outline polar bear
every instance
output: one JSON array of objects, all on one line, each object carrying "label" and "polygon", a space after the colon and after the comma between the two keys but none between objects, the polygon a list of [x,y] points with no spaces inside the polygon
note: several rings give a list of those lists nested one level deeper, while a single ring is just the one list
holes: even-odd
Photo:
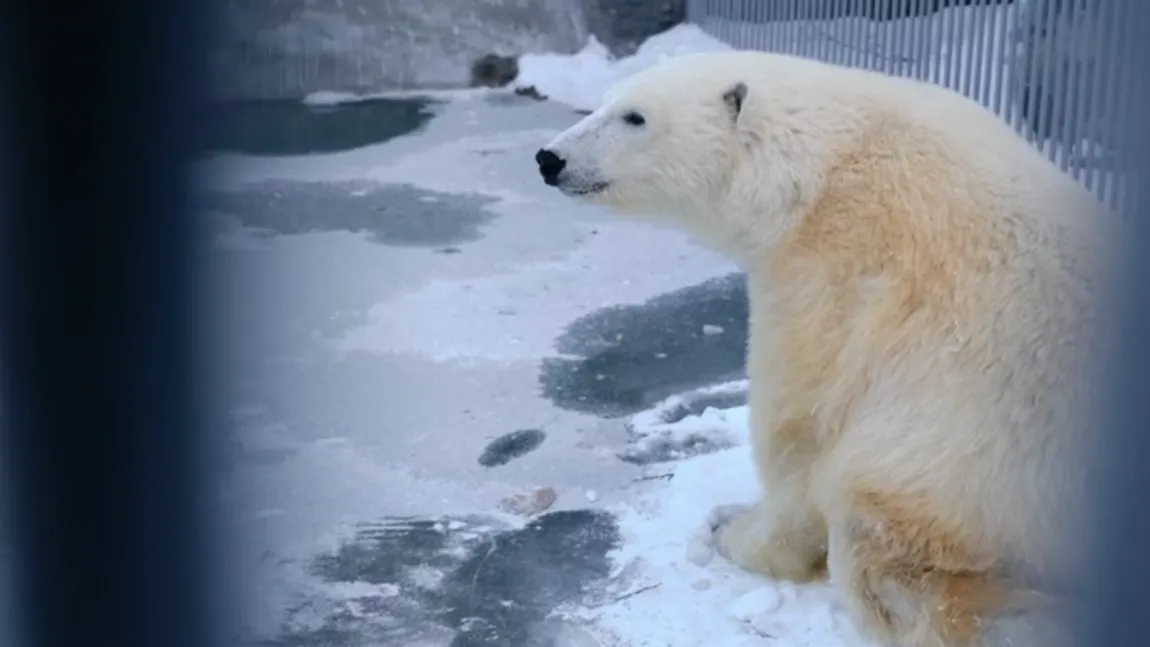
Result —
[{"label": "polar bear", "polygon": [[1097,394],[1098,325],[1111,215],[1095,198],[1044,158],[998,117],[957,93],[921,82],[784,55],[741,51],[681,55],[629,77],[606,93],[602,106],[559,135],[534,155],[543,180],[566,195],[639,219],[681,227],[737,261],[747,274],[751,312],[747,364],[753,457],[762,486],[761,500],[715,530],[721,552],[745,569],[798,583],[827,577],[841,593],[857,626],[884,643],[913,647],[1054,644],[1035,635],[1065,598],[1066,583],[1082,573],[1069,529],[1079,528],[1089,458],[1096,454],[1086,412]]}]

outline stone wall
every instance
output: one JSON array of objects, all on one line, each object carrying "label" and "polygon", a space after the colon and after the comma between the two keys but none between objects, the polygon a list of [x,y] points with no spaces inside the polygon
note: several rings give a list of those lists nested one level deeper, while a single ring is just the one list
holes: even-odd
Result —
[{"label": "stone wall", "polygon": [[298,98],[318,90],[365,92],[393,88],[460,87],[469,84],[472,62],[486,54],[514,56],[530,52],[575,52],[583,46],[592,33],[617,54],[628,54],[645,38],[683,21],[685,0],[220,0],[217,42],[210,55],[214,94],[221,99]]}]

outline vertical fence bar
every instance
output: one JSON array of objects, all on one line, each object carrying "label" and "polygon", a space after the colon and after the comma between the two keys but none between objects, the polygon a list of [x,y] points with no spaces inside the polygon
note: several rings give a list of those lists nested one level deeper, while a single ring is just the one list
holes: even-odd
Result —
[{"label": "vertical fence bar", "polygon": [[812,37],[816,42],[814,56],[821,60],[828,60],[830,52],[829,45],[829,40],[823,31],[825,27],[825,19],[830,14],[831,0],[815,0],[816,4],[816,8],[812,21]]},{"label": "vertical fence bar", "polygon": [[[1122,11],[1116,10],[1107,22],[1107,36],[1109,43],[1107,50],[1106,80],[1104,92],[1109,100],[1101,107],[1100,116],[1106,134],[1105,139],[1111,148],[1121,148],[1119,124],[1122,102],[1113,99],[1122,87],[1122,80],[1129,75],[1124,72],[1129,61],[1120,55],[1120,38],[1124,25]],[[1098,192],[1106,202],[1111,202],[1117,193],[1117,179],[1114,168],[1110,168],[1108,172],[1100,172]],[[1112,158],[1115,164],[1118,160],[1117,151],[1112,151]]]},{"label": "vertical fence bar", "polygon": [[937,15],[941,22],[941,39],[937,50],[939,66],[939,84],[949,88],[954,88],[954,48],[960,45],[961,34],[958,30],[958,21],[955,9],[948,6],[940,1]]},{"label": "vertical fence bar", "polygon": [[688,22],[696,25],[705,28],[705,19],[707,7],[707,0],[688,0],[685,8],[686,18]]},{"label": "vertical fence bar", "polygon": [[1120,192],[1119,168],[1124,160],[1123,151],[1126,147],[1123,129],[1124,115],[1127,102],[1114,99],[1132,91],[1125,83],[1130,78],[1129,67],[1131,63],[1140,64],[1130,59],[1122,50],[1125,42],[1124,34],[1128,26],[1123,6],[1132,4],[1110,0],[1103,2],[1108,5],[1117,5],[1104,21],[1105,47],[1101,49],[1102,64],[1099,94],[1096,100],[1100,138],[1106,149],[1108,163],[1098,169],[1096,190],[1104,201],[1114,204]]},{"label": "vertical fence bar", "polygon": [[[942,81],[942,72],[943,52],[946,36],[944,17],[936,11],[930,14],[929,21],[931,28],[931,34],[926,59],[927,73],[926,80],[939,85]],[[931,0],[927,0],[924,4],[929,8],[932,4]]]},{"label": "vertical fence bar", "polygon": [[1052,114],[1057,95],[1056,80],[1062,73],[1061,64],[1065,55],[1066,49],[1061,39],[1066,35],[1062,33],[1060,17],[1063,10],[1059,0],[1040,0],[1044,10],[1041,23],[1044,27],[1039,58],[1039,76],[1035,79],[1040,89],[1040,96],[1036,102],[1038,111],[1035,119],[1040,147],[1053,162],[1061,152],[1062,143],[1057,141]]},{"label": "vertical fence bar", "polygon": [[1036,39],[1040,33],[1041,19],[1034,4],[1044,0],[1028,0],[1031,4],[1026,5],[1024,9],[1020,9],[1016,26],[1016,33],[1022,42],[1012,43],[1016,46],[1018,57],[1017,63],[1014,67],[1014,81],[1009,89],[1011,104],[1011,125],[1022,133],[1028,141],[1034,142],[1034,134],[1028,123],[1024,123],[1032,112],[1038,100],[1037,95],[1038,60],[1040,51],[1036,43]]},{"label": "vertical fence bar", "polygon": [[979,97],[975,93],[976,80],[982,71],[980,63],[982,58],[982,50],[978,48],[979,38],[981,34],[985,17],[983,13],[985,7],[981,0],[975,0],[972,7],[964,9],[964,43],[960,59],[960,69],[961,93],[977,101]]},{"label": "vertical fence bar", "polygon": [[843,17],[840,19],[842,27],[841,45],[842,51],[842,60],[844,65],[853,66],[856,59],[856,51],[857,41],[855,17],[858,11],[859,0],[844,0],[845,8]]},{"label": "vertical fence bar", "polygon": [[792,19],[790,9],[794,0],[772,0],[772,4],[777,5],[777,20],[781,27],[779,31],[779,42],[778,49],[783,52],[790,54],[797,54],[797,40],[795,31],[797,27],[797,22]]},{"label": "vertical fence bar", "polygon": [[922,0],[906,0],[906,20],[910,31],[908,47],[908,57],[907,75],[917,79],[922,79],[924,43],[927,39],[927,34],[923,28],[925,23],[921,17]]},{"label": "vertical fence bar", "polygon": [[827,60],[832,63],[841,64],[841,46],[839,42],[840,38],[839,34],[844,4],[844,0],[829,0],[827,13],[823,28],[825,32],[824,36],[828,42],[827,47]]},{"label": "vertical fence bar", "polygon": [[1085,93],[1081,91],[1082,71],[1089,61],[1083,60],[1083,56],[1094,58],[1093,38],[1094,14],[1087,5],[1086,0],[1065,0],[1070,3],[1071,15],[1078,18],[1078,25],[1071,31],[1068,47],[1071,53],[1071,60],[1059,98],[1058,115],[1064,137],[1068,142],[1068,152],[1059,167],[1065,172],[1069,172],[1076,180],[1080,180],[1084,164],[1091,163],[1083,157],[1087,152],[1082,145],[1085,133],[1084,122],[1077,108],[1079,97]]},{"label": "vertical fence bar", "polygon": [[731,18],[737,22],[732,27],[738,35],[731,44],[740,49],[761,49],[768,44],[763,41],[766,24],[761,18],[759,7],[754,5],[748,6],[744,1],[739,8],[738,14]]},{"label": "vertical fence bar", "polygon": [[772,51],[777,51],[782,47],[781,36],[782,31],[779,24],[780,9],[777,2],[758,3],[756,6],[759,12],[759,16],[763,23],[763,45],[765,49]]},{"label": "vertical fence bar", "polygon": [[1090,65],[1081,66],[1076,73],[1071,100],[1070,116],[1078,125],[1077,139],[1088,143],[1089,160],[1080,160],[1077,179],[1088,189],[1092,190],[1093,169],[1099,164],[1099,148],[1095,140],[1094,123],[1091,117],[1090,107],[1094,81],[1102,70],[1105,64],[1098,55],[1103,32],[1104,12],[1095,0],[1084,0],[1083,5],[1087,14],[1090,18],[1090,27],[1086,40],[1087,46],[1094,56]]},{"label": "vertical fence bar", "polygon": [[926,81],[945,86],[943,68],[945,61],[947,38],[947,27],[946,14],[940,10],[934,0],[926,0],[925,4],[930,26],[930,37],[925,60],[927,72]]},{"label": "vertical fence bar", "polygon": [[1007,14],[999,24],[999,28],[995,35],[995,45],[996,57],[1001,63],[1000,76],[996,88],[996,99],[999,115],[1013,126],[1018,103],[1017,98],[1019,85],[1025,77],[1022,71],[1026,59],[1021,56],[1021,45],[1025,40],[1019,36],[1023,33],[1022,24],[1022,10],[1016,0]]},{"label": "vertical fence bar", "polygon": [[763,27],[762,21],[757,20],[755,14],[755,7],[746,5],[746,3],[735,0],[734,10],[727,18],[730,24],[730,28],[733,34],[731,44],[738,49],[759,49],[764,45],[760,42],[762,37],[761,31]]},{"label": "vertical fence bar", "polygon": [[[1132,133],[1137,132],[1141,127],[1135,117],[1137,110],[1133,102],[1123,101],[1121,113],[1126,116],[1116,122],[1115,146],[1117,164],[1125,171],[1130,171],[1146,153],[1141,150],[1136,150],[1127,144]],[[1117,83],[1122,89],[1137,96],[1145,96],[1146,75],[1143,70],[1146,61],[1120,54],[1119,58],[1123,64],[1120,68],[1121,74]],[[1144,191],[1138,183],[1129,183],[1130,177],[1127,173],[1115,174],[1116,191],[1124,202],[1133,202],[1141,199],[1139,192]],[[1141,45],[1134,45],[1135,40],[1141,40],[1145,38],[1144,32],[1137,32],[1132,21],[1124,21],[1119,32],[1121,40],[1128,47],[1146,48]]]},{"label": "vertical fence bar", "polygon": [[1011,117],[1011,109],[1008,99],[1017,77],[1016,47],[1011,46],[1014,40],[1014,32],[1017,28],[1019,11],[1017,4],[1011,4],[995,21],[995,29],[993,33],[993,47],[991,56],[997,68],[997,78],[993,86],[995,111],[1000,117],[1009,121]]},{"label": "vertical fence bar", "polygon": [[988,21],[985,25],[978,45],[978,49],[982,58],[982,73],[978,85],[978,90],[983,104],[1000,115],[997,103],[997,88],[998,82],[1003,76],[1003,64],[996,48],[997,34],[1000,27],[1000,20],[1003,14],[997,3],[992,5],[992,13]]},{"label": "vertical fence bar", "polygon": [[848,6],[844,19],[844,51],[845,65],[853,67],[857,66],[859,57],[857,48],[858,38],[858,28],[857,17],[862,7],[863,0],[847,0]]},{"label": "vertical fence bar", "polygon": [[848,66],[851,65],[853,52],[852,47],[854,35],[854,29],[853,16],[856,10],[857,0],[843,0],[843,12],[838,19],[839,31],[840,64]]},{"label": "vertical fence bar", "polygon": [[1079,87],[1078,103],[1079,107],[1079,119],[1086,123],[1087,136],[1091,142],[1095,158],[1084,170],[1082,181],[1091,190],[1099,194],[1099,174],[1104,150],[1108,150],[1112,140],[1107,136],[1105,122],[1100,120],[1106,103],[1101,97],[1113,93],[1110,77],[1114,59],[1107,55],[1109,47],[1103,48],[1102,44],[1107,42],[1107,36],[1115,40],[1112,24],[1118,13],[1116,3],[1096,0],[1089,0],[1088,4],[1097,12],[1097,17],[1091,43],[1098,53],[1099,58]]},{"label": "vertical fence bar", "polygon": [[956,15],[941,1],[936,16],[939,21],[941,37],[937,47],[937,64],[938,84],[948,88],[952,88],[953,51],[958,42],[959,35],[956,30]]},{"label": "vertical fence bar", "polygon": [[873,34],[876,24],[875,12],[878,7],[875,2],[863,2],[858,20],[859,28],[860,60],[860,67],[867,69],[874,69],[879,52],[875,45]]},{"label": "vertical fence bar", "polygon": [[910,24],[903,21],[899,8],[904,0],[887,0],[885,16],[892,34],[891,43],[884,71],[890,75],[904,75],[903,65],[906,41],[910,32]]},{"label": "vertical fence bar", "polygon": [[711,0],[715,12],[708,17],[718,38],[729,43],[730,39],[726,29],[727,13],[730,8],[731,0]]},{"label": "vertical fence bar", "polygon": [[1085,25],[1076,24],[1076,0],[1061,0],[1059,13],[1054,19],[1055,31],[1054,36],[1060,51],[1053,67],[1051,87],[1053,94],[1051,98],[1048,125],[1051,137],[1058,144],[1054,148],[1056,165],[1064,172],[1069,171],[1071,159],[1077,146],[1073,125],[1065,111],[1066,96],[1070,91],[1070,82],[1072,70],[1078,62],[1078,38]]},{"label": "vertical fence bar", "polygon": [[980,66],[981,73],[975,84],[975,92],[979,95],[981,104],[992,110],[993,95],[991,90],[997,78],[1001,76],[1001,66],[998,60],[994,55],[993,44],[996,30],[1002,11],[999,3],[994,0],[990,0],[987,20],[983,23],[977,47],[981,61]]},{"label": "vertical fence bar", "polygon": [[792,20],[795,25],[796,32],[800,41],[798,52],[804,57],[815,58],[815,48],[817,44],[813,30],[811,20],[817,0],[791,0],[792,8]]}]

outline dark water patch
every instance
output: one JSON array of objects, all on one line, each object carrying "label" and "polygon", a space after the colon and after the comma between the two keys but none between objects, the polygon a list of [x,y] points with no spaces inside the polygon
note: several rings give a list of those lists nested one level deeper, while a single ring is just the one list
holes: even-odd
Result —
[{"label": "dark water patch", "polygon": [[539,429],[525,429],[504,434],[489,443],[478,459],[480,465],[486,467],[493,467],[503,465],[536,449],[542,444],[546,437],[545,432]]},{"label": "dark water patch", "polygon": [[541,364],[540,384],[543,394],[561,408],[616,418],[641,411],[674,394],[744,377],[748,310],[745,276],[737,273],[662,295],[636,306],[618,306],[598,310],[573,322],[555,344],[559,352],[579,359],[547,358]]},{"label": "dark water patch", "polygon": [[482,237],[482,228],[497,216],[483,207],[497,201],[494,197],[475,194],[460,194],[431,191],[404,184],[385,184],[358,182],[314,182],[268,181],[249,185],[239,191],[204,193],[200,198],[200,208],[232,215],[246,227],[283,234],[299,234],[329,231],[366,232],[374,242],[399,246],[436,247],[477,241]]},{"label": "dark water patch", "polygon": [[309,106],[298,100],[261,100],[220,102],[210,108],[214,126],[209,144],[210,150],[264,156],[283,156],[340,152],[380,143],[423,129],[434,116],[435,102],[427,98],[379,99],[362,100],[329,106]]},{"label": "dark water patch", "polygon": [[[285,628],[308,624],[308,629],[287,629],[278,637],[260,643],[269,646],[302,646],[361,647],[383,645],[448,644],[452,647],[550,647],[548,617],[561,604],[580,600],[599,582],[606,582],[612,566],[607,554],[619,545],[620,537],[615,517],[599,510],[570,510],[544,514],[517,530],[481,517],[430,519],[392,519],[360,528],[355,537],[332,553],[316,557],[310,570],[322,580],[336,586],[330,599],[311,600],[290,611]],[[340,595],[339,587],[353,585],[359,593]],[[302,623],[294,615],[321,620]]]}]

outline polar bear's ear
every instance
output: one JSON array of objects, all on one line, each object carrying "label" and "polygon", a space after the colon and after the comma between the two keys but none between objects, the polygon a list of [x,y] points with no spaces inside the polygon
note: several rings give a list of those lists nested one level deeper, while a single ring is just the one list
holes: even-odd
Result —
[{"label": "polar bear's ear", "polygon": [[742,82],[738,82],[726,91],[723,95],[723,100],[726,105],[731,116],[732,122],[736,121],[740,115],[743,104],[748,92],[748,88],[746,84]]}]

